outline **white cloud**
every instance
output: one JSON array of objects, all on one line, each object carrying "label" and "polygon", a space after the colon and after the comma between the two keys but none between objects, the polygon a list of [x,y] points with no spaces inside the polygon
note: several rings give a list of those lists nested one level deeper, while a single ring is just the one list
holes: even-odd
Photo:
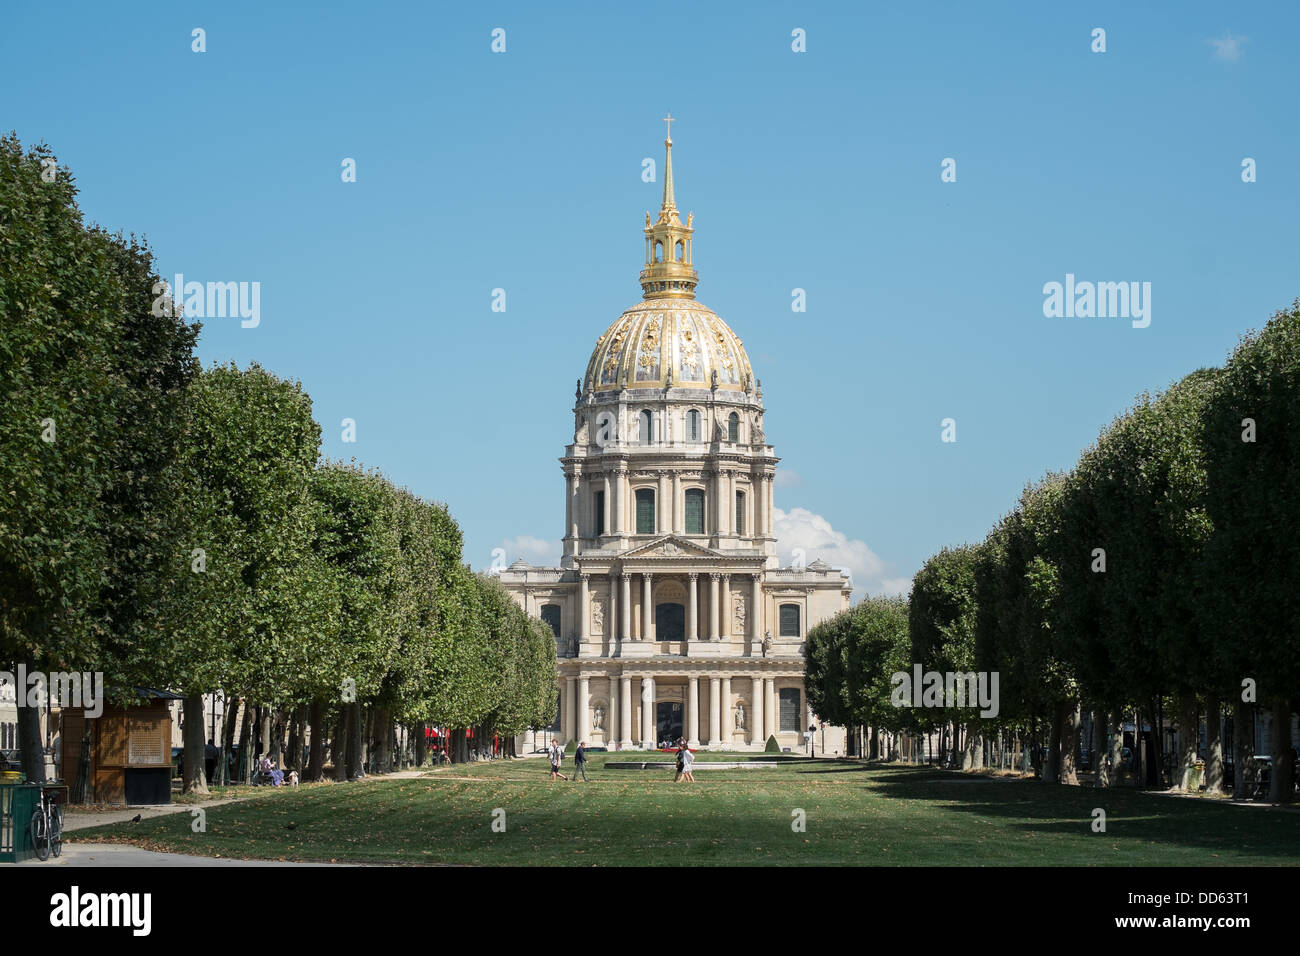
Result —
[{"label": "white cloud", "polygon": [[835,530],[827,519],[804,508],[796,507],[787,512],[779,508],[773,509],[773,530],[777,540],[778,554],[784,566],[791,563],[796,549],[802,552],[805,563],[811,563],[819,558],[831,565],[849,572],[854,602],[869,594],[873,595],[906,593],[910,588],[910,579],[897,577],[897,569],[889,565],[873,552],[865,541],[850,538],[842,532]]},{"label": "white cloud", "polygon": [[556,540],[549,540],[533,536],[523,535],[514,538],[504,539],[501,546],[505,553],[506,566],[521,558],[530,564],[541,566],[557,566],[563,551],[562,541]]},{"label": "white cloud", "polygon": [[1224,62],[1237,62],[1241,56],[1243,44],[1247,42],[1247,37],[1235,37],[1230,32],[1226,32],[1222,38],[1212,38],[1206,41],[1215,47],[1214,57]]}]

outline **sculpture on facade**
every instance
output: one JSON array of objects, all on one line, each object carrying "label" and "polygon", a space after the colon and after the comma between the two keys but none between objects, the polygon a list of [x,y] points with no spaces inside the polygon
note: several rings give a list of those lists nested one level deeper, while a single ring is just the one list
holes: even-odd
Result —
[{"label": "sculpture on facade", "polygon": [[766,657],[772,645],[772,639],[770,631],[769,629],[765,634],[762,644],[762,652],[764,657]]},{"label": "sculpture on facade", "polygon": [[592,628],[595,633],[603,633],[603,603],[598,600],[593,600],[592,605]]},{"label": "sculpture on facade", "polygon": [[605,714],[605,710],[603,704],[597,702],[593,708],[592,721],[592,730],[603,731],[605,728],[604,722]]},{"label": "sculpture on facade", "polygon": [[735,712],[735,729],[738,731],[746,730],[746,714],[743,701],[737,701]]},{"label": "sculpture on facade", "polygon": [[746,610],[745,600],[742,594],[738,593],[734,595],[734,610],[735,630],[737,634],[743,635],[745,632]]}]

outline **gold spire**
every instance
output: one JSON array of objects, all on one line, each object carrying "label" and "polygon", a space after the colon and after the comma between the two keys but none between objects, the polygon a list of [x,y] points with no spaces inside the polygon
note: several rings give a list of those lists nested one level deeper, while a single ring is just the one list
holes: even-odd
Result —
[{"label": "gold spire", "polygon": [[677,121],[669,114],[663,119],[668,125],[668,134],[665,143],[666,155],[662,204],[657,221],[651,222],[650,213],[646,213],[645,237],[646,241],[646,263],[640,277],[644,298],[693,298],[698,275],[692,265],[693,213],[688,216],[686,224],[682,225],[675,202],[672,157],[671,123]]},{"label": "gold spire", "polygon": [[672,166],[672,151],[671,124],[674,120],[669,112],[664,119],[667,125],[667,136],[665,140],[666,156],[663,195],[661,206],[660,221],[679,220],[675,202]]}]

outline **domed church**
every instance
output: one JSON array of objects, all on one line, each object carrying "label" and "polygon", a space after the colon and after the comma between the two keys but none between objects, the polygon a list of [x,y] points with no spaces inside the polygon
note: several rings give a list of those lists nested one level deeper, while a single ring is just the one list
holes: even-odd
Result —
[{"label": "domed church", "polygon": [[[567,483],[561,567],[534,567],[520,560],[501,572],[501,580],[528,612],[548,622],[556,633],[560,677],[559,736],[613,749],[649,749],[685,736],[690,748],[761,750],[769,737],[799,753],[812,722],[803,683],[802,643],[811,625],[849,606],[850,584],[845,575],[818,559],[804,567],[780,567],[772,526],[774,477],[778,460],[764,433],[763,392],[741,340],[723,320],[694,296],[698,280],[693,257],[693,213],[682,222],[675,201],[670,118],[661,207],[656,220],[646,213],[642,297],[599,336],[576,392],[574,438],[560,460]],[[823,746],[843,752],[843,730],[827,728]]]}]

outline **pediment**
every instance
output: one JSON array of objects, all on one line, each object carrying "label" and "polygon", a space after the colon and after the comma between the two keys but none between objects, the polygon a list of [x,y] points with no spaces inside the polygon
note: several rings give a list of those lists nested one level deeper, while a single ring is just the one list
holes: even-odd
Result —
[{"label": "pediment", "polygon": [[666,535],[623,553],[620,557],[624,560],[635,558],[652,557],[682,558],[699,557],[719,558],[724,556],[719,552],[699,545],[675,535]]}]

